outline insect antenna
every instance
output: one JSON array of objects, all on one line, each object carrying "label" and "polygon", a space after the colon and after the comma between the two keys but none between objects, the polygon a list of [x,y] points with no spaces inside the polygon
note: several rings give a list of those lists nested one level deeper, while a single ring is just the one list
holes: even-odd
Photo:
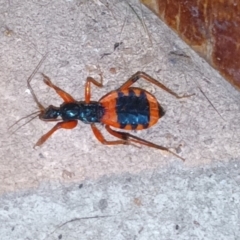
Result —
[{"label": "insect antenna", "polygon": [[47,52],[42,58],[35,69],[34,70],[27,80],[27,85],[30,92],[33,97],[33,98],[39,109],[39,110],[30,114],[26,116],[21,118],[18,120],[7,129],[10,130],[12,128],[21,121],[27,118],[31,117],[30,119],[15,129],[11,134],[15,133],[18,130],[22,127],[29,123],[30,122],[34,119],[41,115],[45,110],[44,106],[40,103],[36,96],[32,87],[30,84],[30,83],[34,76],[37,72],[41,66],[43,62],[46,58],[48,54]]},{"label": "insect antenna", "polygon": [[[14,130],[11,134],[15,133],[15,132],[30,122],[34,119],[38,117],[40,115],[41,111],[39,110],[40,111],[35,112],[23,117],[18,120],[13,124],[9,127],[8,126],[8,130],[9,130],[19,123],[21,121],[25,119],[31,117],[31,118],[26,122],[21,125]],[[31,116],[32,116],[33,116],[32,118]]]},{"label": "insect antenna", "polygon": [[29,90],[30,90],[31,94],[32,95],[34,100],[41,112],[43,112],[45,110],[44,106],[40,103],[31,85],[30,84],[30,83],[34,76],[37,72],[41,66],[43,62],[46,58],[48,54],[47,52],[40,61],[35,69],[29,77],[27,81],[27,85]]}]

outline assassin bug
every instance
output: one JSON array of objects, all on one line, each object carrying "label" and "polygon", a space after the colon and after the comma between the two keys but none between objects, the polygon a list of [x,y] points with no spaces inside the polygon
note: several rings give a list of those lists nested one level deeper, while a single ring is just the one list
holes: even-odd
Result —
[{"label": "assassin bug", "polygon": [[[46,54],[39,63],[27,81],[28,87],[39,109],[39,111],[29,115],[29,116],[36,115],[24,124],[24,125],[37,117],[44,121],[58,121],[58,123],[48,132],[41,137],[34,146],[40,146],[56,131],[62,128],[65,129],[72,129],[76,127],[79,120],[87,124],[89,124],[95,136],[101,143],[106,145],[129,144],[135,144],[135,143],[166,151],[183,160],[184,162],[184,159],[167,148],[142,139],[126,132],[120,132],[112,129],[111,127],[126,130],[140,130],[148,128],[157,123],[158,119],[164,115],[164,110],[153,95],[145,90],[130,86],[141,78],[161,88],[178,99],[188,97],[193,95],[186,95],[180,96],[155,79],[143,72],[137,72],[120,87],[117,89],[108,93],[97,101],[91,101],[91,83],[99,87],[103,87],[102,81],[103,79],[102,74],[100,74],[100,83],[91,77],[87,77],[85,88],[85,101],[77,101],[69,94],[52,83],[49,77],[48,77],[42,73],[44,83],[55,90],[58,95],[65,101],[58,107],[50,105],[49,107],[45,108],[38,100],[30,84],[33,77],[39,69],[46,56]],[[96,123],[102,123],[110,134],[119,139],[118,140],[110,141],[106,140],[96,125]],[[21,120],[20,118],[14,125]]]}]

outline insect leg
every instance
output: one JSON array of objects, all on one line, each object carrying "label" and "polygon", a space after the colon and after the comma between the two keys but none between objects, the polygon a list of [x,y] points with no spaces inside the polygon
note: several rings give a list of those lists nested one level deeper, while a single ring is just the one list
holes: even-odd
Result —
[{"label": "insect leg", "polygon": [[95,79],[91,77],[87,77],[86,83],[85,86],[85,102],[88,103],[90,102],[91,94],[91,83],[99,87],[103,87],[102,81],[103,81],[102,73],[98,74],[100,75],[100,82],[96,81]]},{"label": "insect leg", "polygon": [[170,94],[179,99],[189,97],[195,94],[187,95],[179,96],[179,95],[170,89],[160,82],[155,79],[144,72],[137,72],[122,85],[119,89],[120,90],[128,89],[130,86],[136,82],[141,78],[142,78],[147,81],[148,81],[153,84],[159,87]]},{"label": "insect leg", "polygon": [[125,132],[119,132],[114,130],[109,127],[111,126],[105,126],[106,130],[112,135],[118,138],[123,139],[131,144],[132,143],[136,143],[150,147],[158,149],[169,152],[170,153],[183,161],[185,161],[185,159],[176,154],[167,148],[153,143],[140,138]]},{"label": "insect leg", "polygon": [[71,121],[59,122],[48,132],[41,137],[34,146],[34,148],[37,146],[39,146],[43,144],[54,132],[62,128],[65,129],[72,129],[76,127],[78,122],[77,120],[73,120]]},{"label": "insect leg", "polygon": [[75,102],[75,99],[69,94],[63,90],[52,83],[49,77],[48,77],[44,74],[42,73],[44,83],[55,90],[58,95],[64,100],[64,102],[70,103],[71,102]]},{"label": "insect leg", "polygon": [[121,139],[123,140],[108,141],[106,140],[100,131],[95,125],[96,124],[91,124],[91,127],[93,132],[95,136],[102,144],[107,145],[112,145],[125,144],[129,144],[127,140]]}]

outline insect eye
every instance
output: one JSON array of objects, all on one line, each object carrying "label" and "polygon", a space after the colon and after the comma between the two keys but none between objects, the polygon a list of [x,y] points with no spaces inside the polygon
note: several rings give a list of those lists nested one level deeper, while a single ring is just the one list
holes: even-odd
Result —
[{"label": "insect eye", "polygon": [[56,119],[59,115],[59,109],[53,106],[49,106],[45,111],[41,117],[41,119]]}]

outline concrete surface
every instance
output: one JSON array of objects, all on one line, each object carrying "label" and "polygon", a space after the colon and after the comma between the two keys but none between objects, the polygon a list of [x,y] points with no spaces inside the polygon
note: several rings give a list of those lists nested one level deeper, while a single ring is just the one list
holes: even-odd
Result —
[{"label": "concrete surface", "polygon": [[1,198],[2,209],[0,219],[1,227],[1,239],[39,239],[43,240],[62,239],[72,240],[77,239],[103,239],[108,240],[115,239],[119,240],[132,239],[143,240],[147,239],[154,240],[161,239],[174,240],[178,239],[191,240],[205,239],[218,240],[238,240],[240,235],[239,220],[239,205],[240,201],[239,190],[239,162],[234,162],[230,164],[219,164],[211,167],[188,169],[173,165],[158,171],[145,171],[141,174],[123,174],[119,176],[103,177],[96,181],[89,180],[76,184],[60,185],[48,183],[42,184],[38,190],[30,190],[16,194],[8,194]]},{"label": "concrete surface", "polygon": [[[214,70],[191,50],[155,16],[137,1],[97,1],[24,1],[0,1],[0,76],[1,80],[0,97],[1,110],[0,141],[0,191],[1,195],[0,224],[1,239],[168,239],[240,239],[239,230],[239,164],[240,154],[239,145],[240,129],[239,106],[240,94]],[[144,147],[138,148],[131,146],[103,146],[94,137],[88,126],[81,123],[72,131],[63,130],[56,133],[41,147],[35,150],[32,148],[38,139],[52,127],[54,123],[46,123],[36,119],[11,134],[8,130],[9,126],[19,119],[37,110],[36,106],[27,88],[26,81],[46,51],[50,53],[39,71],[50,77],[54,83],[62,88],[79,100],[83,100],[85,79],[88,75],[98,78],[99,67],[104,74],[104,89],[93,88],[92,98],[96,100],[106,93],[118,87],[137,71],[144,71],[158,79],[179,94],[196,93],[192,98],[178,100],[146,82],[140,81],[137,85],[153,93],[159,100],[167,114],[152,128],[134,133],[140,137],[168,147],[186,159],[184,163],[172,155]],[[40,74],[36,74],[32,82],[33,87],[39,99],[45,106],[61,104],[61,99],[43,83]],[[114,51],[114,43],[123,43]],[[91,218],[74,221],[60,225],[77,218]],[[203,94],[207,96],[217,111],[212,106]],[[112,138],[100,127],[107,137]],[[77,188],[83,182],[82,190]]]}]

